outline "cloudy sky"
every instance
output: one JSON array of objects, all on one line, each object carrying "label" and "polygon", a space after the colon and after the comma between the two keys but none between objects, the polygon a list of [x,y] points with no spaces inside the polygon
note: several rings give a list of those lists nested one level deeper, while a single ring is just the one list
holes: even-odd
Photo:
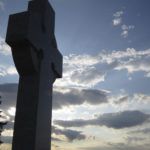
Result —
[{"label": "cloudy sky", "polygon": [[[63,78],[56,81],[54,85],[53,100],[53,113],[52,136],[52,150],[130,150],[150,150],[150,61],[150,21],[149,17],[150,11],[149,7],[150,5],[150,0],[71,0],[50,0],[51,3],[56,13],[56,22],[55,33],[59,49],[63,55],[64,62],[63,67]],[[18,75],[15,69],[11,54],[10,47],[5,43],[5,39],[8,19],[9,14],[25,11],[27,8],[28,0],[0,0],[0,93],[3,102],[1,108],[4,112],[5,116],[2,120],[10,120],[3,133],[3,140],[6,144],[1,145],[2,150],[10,150],[11,148],[13,121],[14,116],[18,81]]]}]

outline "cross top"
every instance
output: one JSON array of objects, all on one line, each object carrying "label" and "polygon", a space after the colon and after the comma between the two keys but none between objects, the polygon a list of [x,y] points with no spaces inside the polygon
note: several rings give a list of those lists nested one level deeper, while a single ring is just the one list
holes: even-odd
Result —
[{"label": "cross top", "polygon": [[[55,76],[55,78],[58,78],[62,76],[62,56],[58,50],[56,41],[54,33],[55,18],[55,14],[53,9],[49,3],[48,0],[32,0],[31,2],[30,0],[28,7],[28,11],[20,13],[14,15],[10,15],[7,33],[6,42],[12,47],[12,51],[15,64],[18,71],[18,72],[21,76],[35,73],[39,71],[39,67],[41,60],[41,58],[44,59],[48,56],[51,59],[46,59],[47,61],[51,61],[51,65],[53,69]],[[24,58],[29,58],[27,59],[22,59]]]},{"label": "cross top", "polygon": [[49,3],[48,0],[34,0],[29,2],[28,11],[31,13],[38,15],[39,19],[40,17],[39,21],[41,22],[41,27],[43,32],[45,32],[50,36],[48,37],[53,36],[50,34],[54,34],[55,17],[55,14],[53,9]]}]

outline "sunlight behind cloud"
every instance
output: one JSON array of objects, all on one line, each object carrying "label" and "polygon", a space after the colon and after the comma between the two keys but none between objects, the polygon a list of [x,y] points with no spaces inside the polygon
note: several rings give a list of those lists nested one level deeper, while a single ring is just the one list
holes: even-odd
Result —
[{"label": "sunlight behind cloud", "polygon": [[8,111],[8,112],[11,116],[15,116],[16,108],[14,107],[10,107]]}]

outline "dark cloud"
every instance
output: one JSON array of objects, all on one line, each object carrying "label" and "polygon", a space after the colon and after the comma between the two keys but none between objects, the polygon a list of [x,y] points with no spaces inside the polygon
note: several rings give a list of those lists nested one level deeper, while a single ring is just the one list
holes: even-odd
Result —
[{"label": "dark cloud", "polygon": [[2,136],[2,142],[6,144],[11,144],[12,142],[12,137],[10,136]]},{"label": "dark cloud", "polygon": [[5,113],[8,115],[8,114],[7,110],[10,109],[8,108],[16,105],[17,92],[18,84],[0,84],[0,95],[2,98],[1,97],[2,102],[1,106]]},{"label": "dark cloud", "polygon": [[[56,91],[54,89],[53,98],[54,98],[53,101],[53,107],[54,109],[58,109],[64,106],[75,105],[80,105],[84,103],[87,103],[93,105],[97,105],[102,103],[106,103],[108,102],[107,97],[107,92],[99,90],[93,89],[95,90],[89,89],[79,89],[71,88],[69,89],[65,88],[64,90],[68,89],[68,92],[62,93],[64,92]],[[61,90],[63,90],[62,88]]]},{"label": "dark cloud", "polygon": [[86,139],[86,136],[84,134],[83,135],[81,131],[72,130],[66,129],[59,129],[53,126],[52,129],[52,133],[55,133],[57,135],[64,135],[68,140],[68,141],[72,142],[70,141],[77,140],[82,140]]},{"label": "dark cloud", "polygon": [[141,129],[128,132],[128,134],[140,134],[138,133],[146,134],[150,134],[150,128],[144,128],[146,129]]},{"label": "dark cloud", "polygon": [[140,150],[144,148],[144,150],[149,150],[149,146],[150,146],[149,144],[144,144],[132,145],[128,145],[128,143],[123,143],[117,142],[119,143],[113,143],[110,142],[106,143],[106,146],[99,146],[95,147],[97,146],[93,147],[80,147],[80,150]]},{"label": "dark cloud", "polygon": [[[51,146],[57,148],[61,149],[58,147],[61,147],[57,145],[52,143]],[[54,140],[54,141],[58,141],[56,140],[58,139]],[[55,138],[54,137],[54,139],[55,139]],[[53,140],[53,139],[52,138],[52,140]]]},{"label": "dark cloud", "polygon": [[147,121],[150,117],[150,115],[142,113],[143,112],[138,111],[134,110],[136,111],[128,111],[113,113],[107,113],[100,115],[96,118],[94,119],[86,120],[80,119],[67,121],[61,120],[55,120],[54,123],[61,126],[66,127],[78,127],[91,125],[92,126],[106,126],[110,128],[119,129],[130,127],[137,126],[135,125],[140,125]]},{"label": "dark cloud", "polygon": [[9,83],[11,84],[0,84],[0,92],[9,93],[14,93],[15,92],[16,93],[18,88],[18,84],[14,83]]},{"label": "dark cloud", "polygon": [[4,129],[9,130],[9,129],[13,129],[14,125],[14,122],[8,121],[6,125],[5,124]]},{"label": "dark cloud", "polygon": [[62,142],[64,140],[58,139],[60,138],[51,137],[51,140],[54,141]]},{"label": "dark cloud", "polygon": [[130,96],[126,95],[121,97],[115,101],[113,102],[116,104],[120,104],[128,101],[129,97]]},{"label": "dark cloud", "polygon": [[[80,105],[84,103],[87,103],[93,105],[97,105],[103,103],[107,103],[108,101],[108,99],[107,92],[101,90],[91,89],[86,89],[68,88],[59,88],[55,87],[54,89],[53,96],[53,109],[59,109],[63,107],[63,106],[76,105]],[[16,105],[17,92],[17,88],[18,88],[17,84],[2,84],[4,85],[0,85],[0,94],[2,97],[2,105],[4,109],[8,109],[8,108]],[[65,91],[67,92],[64,92]]]},{"label": "dark cloud", "polygon": [[144,141],[145,139],[146,138],[138,137],[126,137],[125,139],[127,140],[128,144],[132,143],[133,142]]}]

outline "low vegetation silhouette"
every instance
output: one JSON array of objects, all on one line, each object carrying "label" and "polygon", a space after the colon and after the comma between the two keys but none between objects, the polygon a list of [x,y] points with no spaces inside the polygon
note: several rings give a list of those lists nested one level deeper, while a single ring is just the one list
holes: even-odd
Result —
[{"label": "low vegetation silhouette", "polygon": [[[0,146],[3,142],[1,138],[2,133],[4,128],[3,128],[7,123],[7,121],[3,121],[2,118],[3,118],[2,111],[0,108]],[[2,97],[0,95],[0,106],[2,103]]]}]

